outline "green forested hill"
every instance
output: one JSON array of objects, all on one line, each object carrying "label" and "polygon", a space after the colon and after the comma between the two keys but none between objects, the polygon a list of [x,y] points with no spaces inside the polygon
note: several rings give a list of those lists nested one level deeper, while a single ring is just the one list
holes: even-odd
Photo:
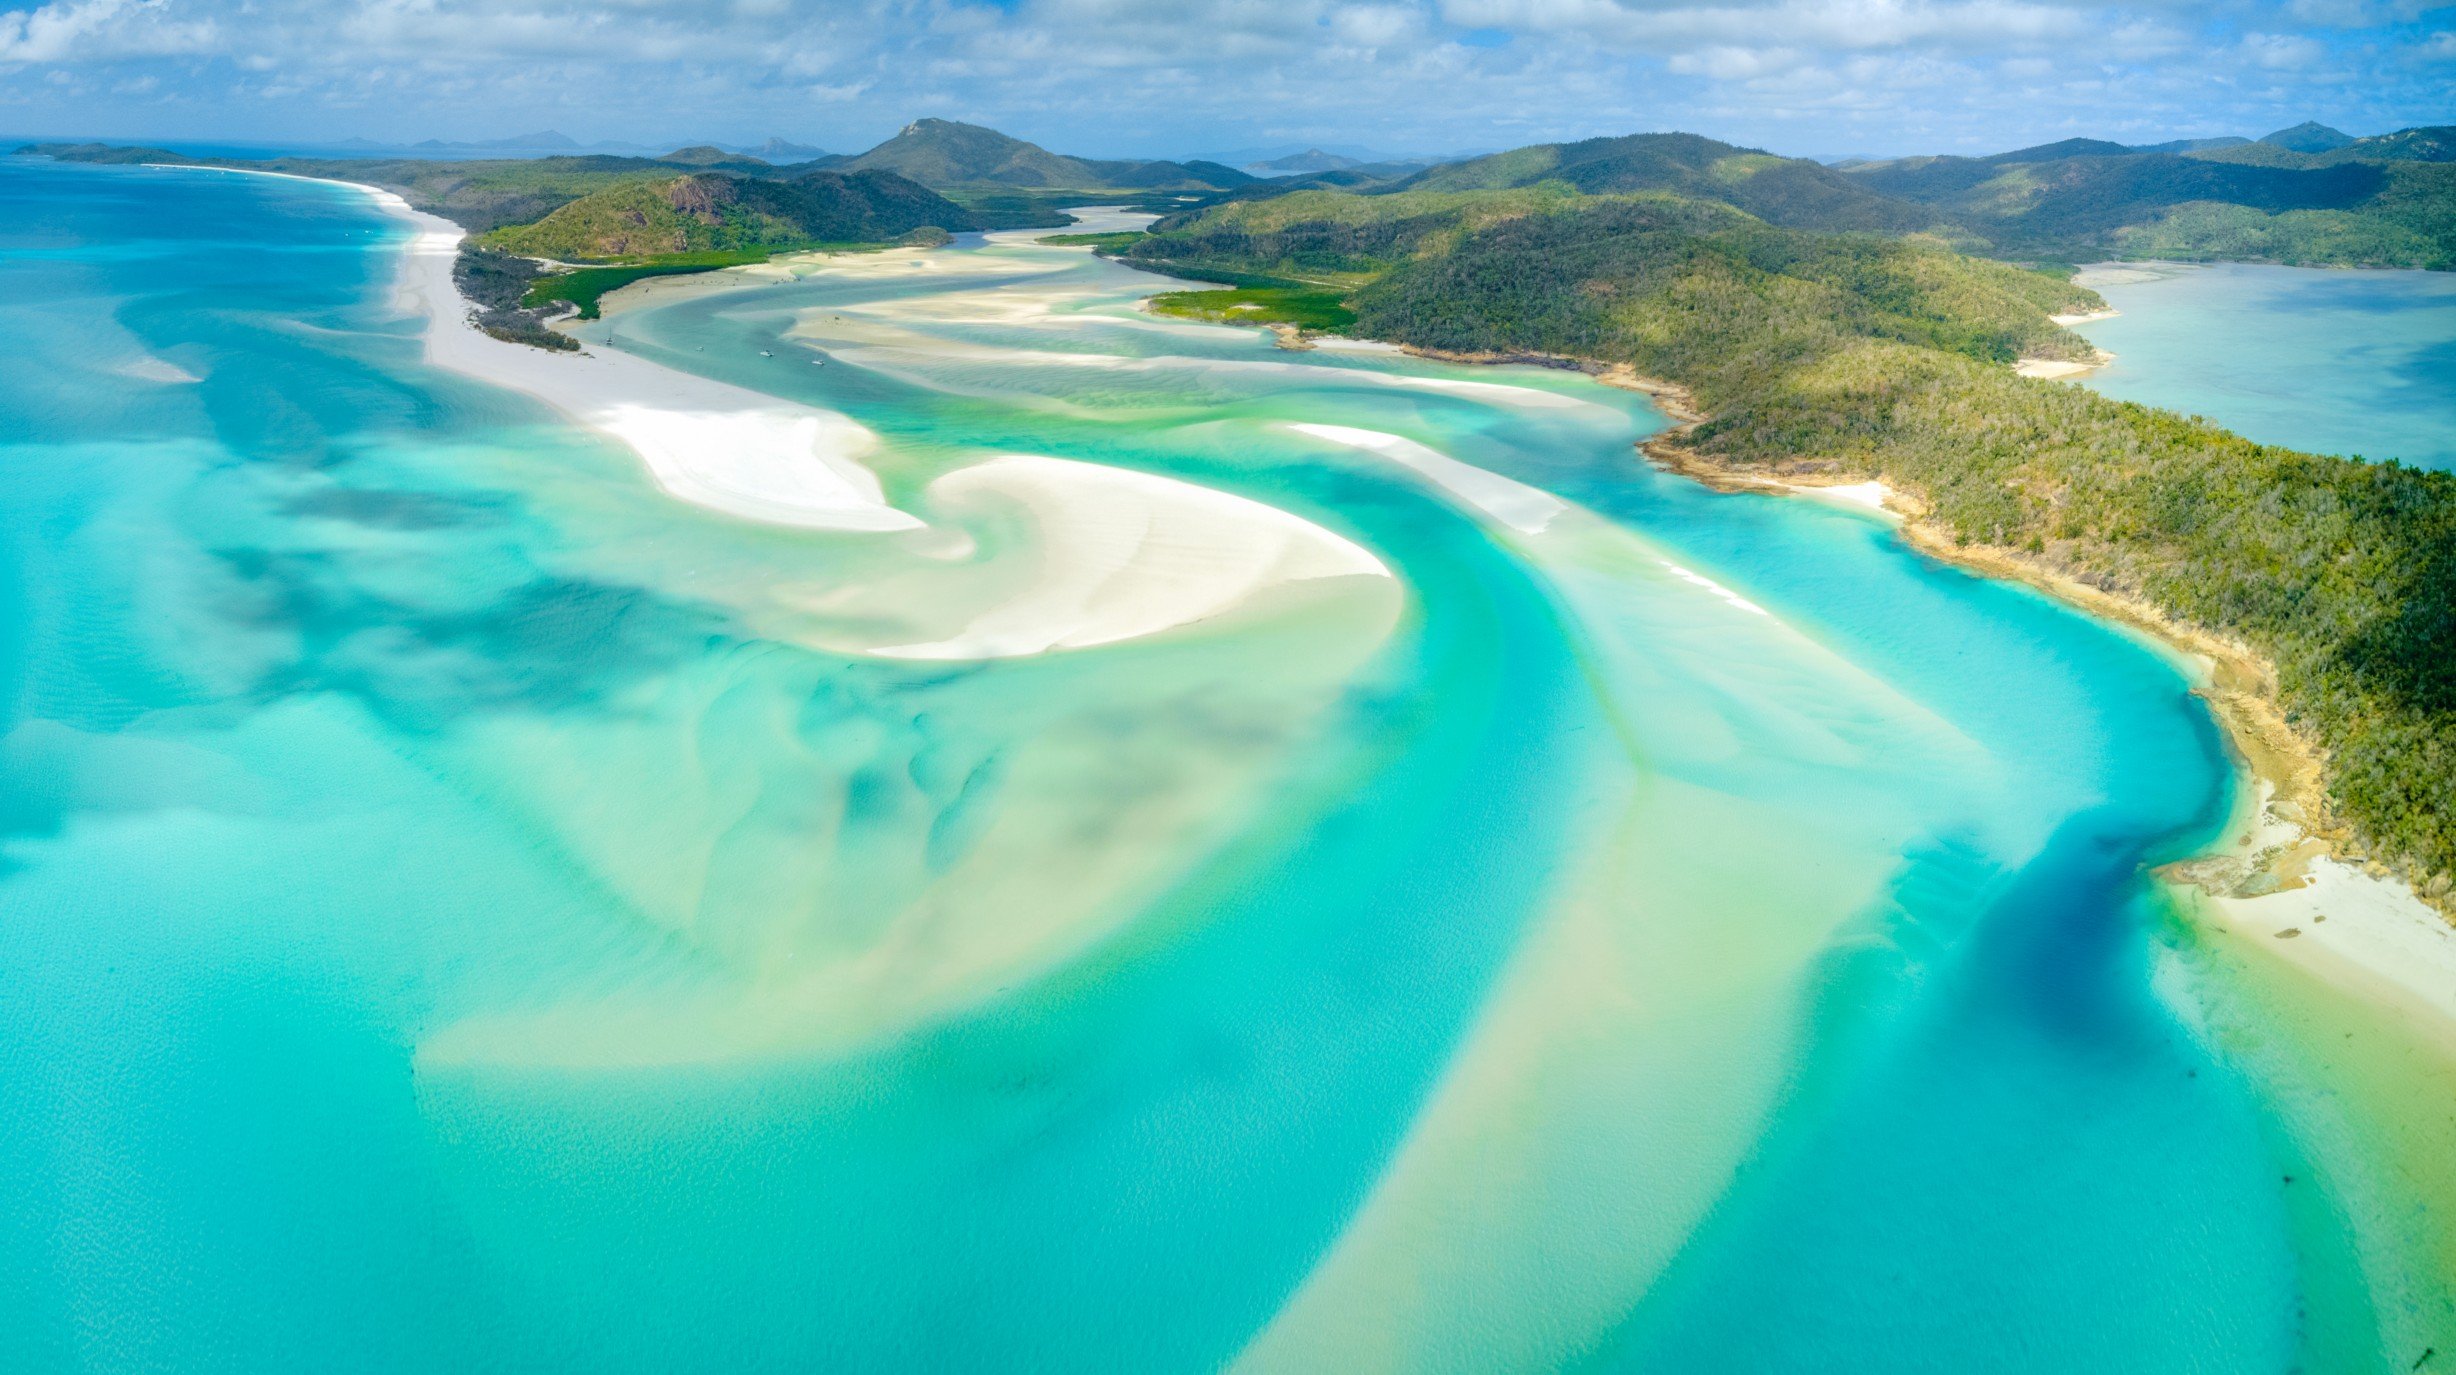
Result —
[{"label": "green forested hill", "polygon": [[[1163,219],[1153,227],[1160,232],[1131,246],[1127,256],[1149,263],[1170,262],[1189,268],[1214,267],[1233,273],[1264,273],[1296,278],[1378,272],[1419,251],[1425,239],[1578,199],[1577,194],[1556,185],[1503,191],[1411,191],[1369,196],[1328,190],[1305,190],[1267,199],[1239,200]],[[1717,222],[1745,220],[1741,213],[1705,202],[1682,201],[1692,214]]]},{"label": "green forested hill", "polygon": [[1779,226],[1906,233],[1933,226],[1934,213],[1858,184],[1842,174],[1809,160],[1780,157],[1689,134],[1669,133],[1593,139],[1575,143],[1538,145],[1430,168],[1396,184],[1398,190],[1456,191],[1519,188],[1554,182],[1590,194],[1659,191],[1723,201]]},{"label": "green forested hill", "polygon": [[[1724,202],[1781,227],[1827,231],[1932,232],[1965,249],[2020,260],[2080,260],[2113,255],[2441,268],[2456,266],[2456,167],[2456,129],[2414,129],[2345,143],[2317,153],[2243,140],[2187,140],[2146,148],[2080,137],[1987,157],[1919,156],[1834,169],[1684,134],[1654,134],[1535,146],[1434,167],[1385,186],[1350,173],[1333,174],[1368,192],[1442,192],[1547,187],[1593,195],[1656,191]],[[1233,194],[1260,200],[1286,192],[1260,185]],[[2286,141],[2319,146],[2319,135],[2281,130]],[[1312,188],[1333,184],[1325,176],[1297,183]]]},{"label": "green forested hill", "polygon": [[[2049,319],[2050,313],[2104,304],[2095,294],[2056,278],[1957,254],[1930,240],[1787,231],[1721,203],[1656,193],[1590,198],[1540,186],[1512,191],[1394,193],[1382,196],[1311,191],[1260,203],[1229,203],[1162,222],[1125,252],[1126,260],[1181,269],[1351,283],[1362,330],[1394,325],[1412,343],[1449,320],[1487,334],[1494,322],[1483,315],[1448,317],[1445,303],[1474,298],[1483,312],[1505,299],[1510,326],[1554,337],[1554,346],[1509,341],[1501,346],[1592,353],[1566,341],[1589,335],[1601,301],[1618,317],[1638,304],[1618,296],[1630,271],[1684,272],[1746,293],[1780,319],[1767,337],[1805,338],[1810,327],[1908,341],[1997,363],[2022,357],[2087,358],[2090,346]],[[1652,301],[1670,311],[1646,326],[1673,341],[1691,331],[1674,301]],[[1460,269],[1499,276],[1467,292],[1443,275]],[[1471,350],[1489,346],[1455,339],[1433,346]]]},{"label": "green forested hill", "polygon": [[2326,151],[2306,152],[2264,142],[2253,142],[2197,151],[2194,155],[2205,160],[2273,168],[2304,170],[2354,163],[2369,163],[2392,167],[2401,163],[2443,163],[2456,161],[2456,126],[2428,126],[2360,139]]},{"label": "green forested hill", "polygon": [[1855,166],[1846,174],[1875,192],[1920,203],[1973,236],[1975,246],[2009,256],[2082,258],[2107,255],[2248,259],[2300,263],[2445,268],[2456,264],[2456,175],[2415,155],[2432,147],[2429,130],[2349,144],[2329,154],[2304,154],[2271,144],[2243,144],[2176,153],[2093,150],[2075,153],[2072,142],[1988,158],[1926,157]]},{"label": "green forested hill", "polygon": [[[2250,442],[2204,423],[2013,374],[2001,359],[2076,346],[2045,314],[2090,299],[2068,283],[1910,241],[1790,232],[1659,198],[1559,200],[1412,238],[1413,247],[1347,293],[1359,334],[1455,351],[1556,353],[1627,365],[1688,387],[1712,417],[1688,442],[1723,465],[1875,474],[1931,502],[1935,521],[1959,539],[2014,548],[2087,582],[2137,592],[2179,619],[2246,642],[2276,663],[2284,710],[2330,750],[2330,794],[2341,815],[2427,889],[2456,873],[2456,742],[2456,476],[2298,453]],[[1345,243],[1373,225],[1371,211],[1329,206],[1311,220],[1221,206],[1136,243],[1130,258],[1226,262],[1243,234],[1260,272],[1285,262],[1292,243]]]},{"label": "green forested hill", "polygon": [[662,180],[627,182],[570,202],[532,224],[502,228],[486,236],[488,246],[514,253],[565,259],[600,260],[674,254],[772,249],[818,242],[887,242],[928,226],[950,231],[975,228],[973,217],[956,204],[891,172],[863,171],[844,174],[821,171],[782,181],[703,173]]},{"label": "green forested hill", "polygon": [[1246,185],[1256,178],[1215,163],[1083,159],[1061,155],[981,126],[924,118],[909,125],[887,141],[840,164],[845,170],[885,170],[935,189],[996,185],[1017,188],[1084,190],[1099,189],[1215,191]]},{"label": "green forested hill", "polygon": [[157,148],[86,145],[36,144],[15,150],[82,162],[223,166],[266,169],[297,175],[375,184],[397,192],[419,208],[448,218],[475,232],[535,220],[560,206],[611,186],[674,175],[677,167],[657,160],[597,155],[451,161],[398,158],[344,159],[280,158],[259,160],[199,159]]},{"label": "green forested hill", "polygon": [[[442,163],[400,159],[284,159],[238,164],[382,184],[477,231],[534,221],[565,204],[614,185],[662,179],[679,167],[785,182],[815,170],[892,172],[950,196],[982,227],[1062,226],[1060,208],[1089,198],[1165,211],[1227,199],[1268,202],[1301,190],[1350,189],[1385,194],[1511,190],[1604,195],[1661,192],[1727,203],[1783,228],[1935,234],[1964,249],[2022,261],[2138,256],[2377,266],[2456,268],[2456,126],[2419,128],[2341,142],[2333,131],[2285,130],[2263,142],[2196,138],[2140,148],[2083,137],[1986,157],[1917,157],[1831,168],[1686,134],[1650,134],[1533,146],[1393,176],[1400,168],[1350,168],[1267,182],[1214,163],[1117,161],[1066,157],[981,126],[921,119],[869,152],[782,168],[708,148],[681,149],[663,159],[580,156]],[[193,161],[163,150],[47,145],[36,150],[89,161]]]},{"label": "green forested hill", "polygon": [[1098,176],[1087,164],[977,125],[925,118],[908,125],[895,136],[842,164],[850,170],[888,170],[926,186],[941,187],[990,183],[1030,187],[1079,187],[1097,184]]},{"label": "green forested hill", "polygon": [[2322,153],[2345,147],[2356,141],[2352,136],[2329,126],[2306,120],[2300,124],[2265,135],[2257,142],[2302,153]]},{"label": "green forested hill", "polygon": [[2360,139],[2323,157],[2333,160],[2379,160],[2445,163],[2456,162],[2456,126],[2428,126]]}]

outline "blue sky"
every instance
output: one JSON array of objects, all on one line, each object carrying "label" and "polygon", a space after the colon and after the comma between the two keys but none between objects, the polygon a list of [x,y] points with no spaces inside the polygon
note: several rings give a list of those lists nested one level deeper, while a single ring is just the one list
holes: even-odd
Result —
[{"label": "blue sky", "polygon": [[357,0],[60,0],[0,12],[0,131],[39,136],[269,140],[491,138],[551,127],[585,141],[756,141],[772,135],[851,152],[923,114],[986,123],[1065,151],[1099,155],[1181,155],[1320,141],[1407,152],[1489,149],[1559,138],[1679,128],[1798,154],[1989,151],[2079,134],[2134,140],[2264,131],[2312,117],[2360,133],[2456,120],[2456,4],[2416,0],[2284,0],[2280,3],[2060,3],[2055,0],[1400,0],[899,0]]}]

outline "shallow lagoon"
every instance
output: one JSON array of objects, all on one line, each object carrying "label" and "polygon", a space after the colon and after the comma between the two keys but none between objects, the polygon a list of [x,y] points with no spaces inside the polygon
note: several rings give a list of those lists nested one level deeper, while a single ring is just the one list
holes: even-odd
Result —
[{"label": "shallow lagoon", "polygon": [[2116,398],[2206,417],[2249,438],[2299,449],[2443,469],[2456,468],[2456,273],[2346,270],[2249,265],[2112,264],[2085,270],[2080,280],[2098,290],[2121,315],[2080,325],[2078,332],[2116,356],[2115,362],[2085,377],[2087,385]]},{"label": "shallow lagoon", "polygon": [[[18,575],[6,616],[0,1060],[0,1362],[12,1369],[1375,1369],[2399,1369],[2450,1332],[2445,1272],[2387,1160],[2419,1130],[2313,1064],[2412,1049],[2344,1013],[2204,947],[2139,871],[2213,834],[2233,801],[2222,746],[2177,665],[2038,597],[1911,556],[1872,518],[1802,502],[1715,495],[1644,469],[1630,445],[1661,422],[1641,399],[1567,374],[1274,348],[1264,335],[1148,320],[1132,302],[1161,284],[1070,250],[966,242],[910,274],[848,269],[623,315],[598,331],[636,354],[844,412],[881,433],[888,494],[923,509],[932,476],[1004,452],[1040,453],[1161,473],[1269,502],[1360,541],[1399,575],[1400,606],[1330,595],[1104,648],[954,665],[852,655],[824,592],[902,573],[897,545],[747,525],[666,498],[624,452],[512,396],[428,369],[388,290],[400,232],[343,191],[234,178],[13,164],[3,199],[0,519]],[[1555,498],[1526,530],[1398,462],[1295,424],[1396,435]],[[988,567],[1029,559],[1028,530],[950,509]]]}]

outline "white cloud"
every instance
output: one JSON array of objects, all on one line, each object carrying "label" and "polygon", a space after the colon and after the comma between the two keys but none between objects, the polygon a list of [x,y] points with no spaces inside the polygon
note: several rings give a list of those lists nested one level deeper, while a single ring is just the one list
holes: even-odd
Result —
[{"label": "white cloud", "polygon": [[2326,48],[2315,40],[2304,36],[2251,33],[2242,38],[2241,47],[2247,58],[2257,66],[2271,70],[2303,70],[2319,64],[2326,57]]},{"label": "white cloud", "polygon": [[[0,14],[0,102],[49,102],[43,128],[106,133],[143,117],[108,100],[114,82],[155,79],[151,99],[185,103],[189,129],[270,137],[479,137],[553,126],[582,139],[753,139],[771,134],[856,149],[925,113],[998,125],[1073,152],[1187,154],[1268,142],[1327,142],[1426,152],[1676,126],[1796,152],[2003,148],[2086,132],[2135,140],[2268,129],[2315,114],[2360,130],[2456,120],[2456,38],[2387,29],[2438,7],[2421,0],[1667,0],[1019,0],[1010,8],[966,0],[59,0]],[[93,76],[45,96],[46,67]],[[2378,55],[2354,53],[2339,36],[2357,27]]]},{"label": "white cloud", "polygon": [[1768,0],[1764,2],[1660,6],[1612,0],[1444,0],[1444,14],[1454,23],[1475,27],[1503,27],[1575,35],[1624,47],[1654,47],[1686,52],[1709,46],[1758,46],[1770,39],[1840,51],[1935,45],[1995,48],[2073,41],[2092,31],[2093,19],[2087,8],[2016,0]]},{"label": "white cloud", "polygon": [[1802,63],[1802,55],[1794,50],[1781,48],[1763,49],[1717,46],[1693,52],[1676,54],[1665,65],[1674,74],[1703,76],[1716,80],[1748,80],[1794,69]]},{"label": "white cloud", "polygon": [[36,9],[0,13],[0,63],[52,64],[68,61],[208,51],[216,39],[212,23],[175,23],[168,18],[168,0],[61,0]]}]

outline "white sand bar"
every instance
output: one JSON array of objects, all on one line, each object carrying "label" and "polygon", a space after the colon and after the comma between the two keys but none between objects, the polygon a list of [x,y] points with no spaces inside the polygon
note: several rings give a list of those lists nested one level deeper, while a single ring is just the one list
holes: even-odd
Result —
[{"label": "white sand bar", "polygon": [[2273,943],[2274,951],[2329,981],[2379,1001],[2400,1003],[2434,1022],[2443,1037],[2456,1045],[2456,931],[2406,886],[2393,879],[2376,877],[2342,860],[2324,856],[2311,860],[2305,886],[2256,897],[2213,899],[2236,931]]},{"label": "white sand bar", "polygon": [[1526,534],[1540,533],[1568,508],[1567,503],[1546,492],[1452,458],[1416,441],[1374,430],[1329,424],[1293,423],[1285,428],[1327,442],[1377,453],[1417,473],[1459,501],[1498,520],[1510,528]]},{"label": "white sand bar", "polygon": [[[453,266],[465,231],[448,220],[414,210],[395,193],[360,183],[332,182],[361,192],[415,228],[395,300],[404,312],[424,315],[427,358],[436,365],[532,395],[581,423],[617,438],[638,453],[661,488],[681,499],[743,518],[806,528],[852,531],[923,529],[923,522],[887,504],[874,474],[857,461],[877,445],[875,435],[847,417],[675,371],[619,352],[561,353],[496,340],[468,324],[469,305],[453,281]],[[234,174],[320,180],[252,169],[214,169]]]},{"label": "white sand bar", "polygon": [[1391,578],[1387,566],[1365,549],[1309,521],[1261,503],[1186,482],[1124,469],[1042,456],[1008,455],[947,473],[928,488],[933,505],[953,513],[999,506],[1021,510],[1033,528],[1037,570],[1008,596],[945,639],[874,647],[869,652],[885,657],[938,660],[1000,658],[1105,644],[1151,635],[1228,613],[1276,588],[1314,580],[1349,577]]},{"label": "white sand bar", "polygon": [[920,529],[924,522],[887,504],[875,475],[857,460],[877,446],[876,435],[849,418],[663,367],[615,350],[565,354],[496,340],[466,325],[467,307],[451,276],[463,230],[447,221],[412,210],[391,193],[374,191],[389,209],[417,224],[400,289],[402,307],[425,315],[427,358],[438,366],[530,394],[585,425],[615,437],[638,454],[662,489],[683,500],[753,521],[846,532]]}]

